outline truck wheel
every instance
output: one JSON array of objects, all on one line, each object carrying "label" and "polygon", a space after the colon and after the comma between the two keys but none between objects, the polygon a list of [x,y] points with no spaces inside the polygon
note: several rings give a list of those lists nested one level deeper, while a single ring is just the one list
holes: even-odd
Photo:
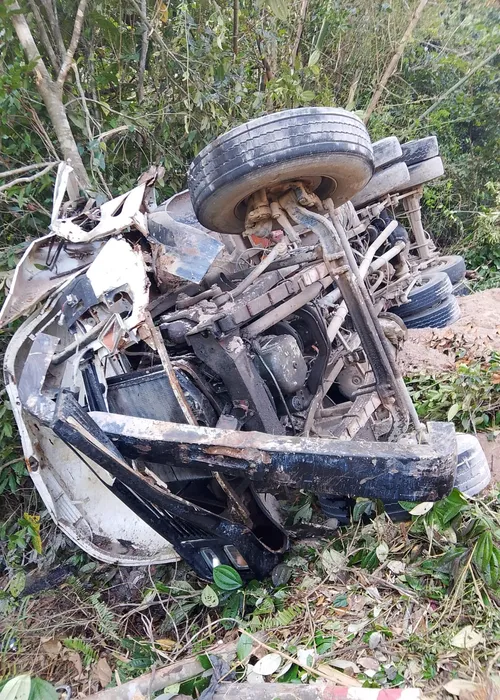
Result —
[{"label": "truck wheel", "polygon": [[409,166],[431,159],[439,155],[439,148],[436,136],[431,136],[411,141],[401,144],[402,154],[402,160]]},{"label": "truck wheel", "polygon": [[460,309],[456,298],[451,294],[435,306],[424,310],[420,312],[404,318],[407,328],[441,328],[446,327],[452,324],[460,318]]},{"label": "truck wheel", "polygon": [[402,162],[397,162],[392,165],[377,171],[366,186],[357,194],[351,198],[352,203],[356,209],[362,208],[369,203],[380,199],[390,193],[401,192],[408,189],[410,176],[406,164]]},{"label": "truck wheel", "polygon": [[419,162],[413,165],[409,165],[408,167],[410,178],[409,183],[405,186],[405,190],[408,190],[424,184],[441,176],[444,174],[444,166],[441,158],[438,156],[428,160]]},{"label": "truck wheel", "polygon": [[397,137],[391,136],[372,143],[374,159],[374,166],[376,170],[386,167],[402,159],[402,151],[401,146]]},{"label": "truck wheel", "polygon": [[447,256],[441,256],[434,261],[430,269],[433,271],[445,272],[450,279],[452,285],[454,285],[461,281],[465,277],[466,271],[466,266],[464,258],[459,255],[449,255]]},{"label": "truck wheel", "polygon": [[313,107],[282,111],[252,120],[223,134],[201,151],[189,166],[188,185],[194,209],[199,222],[211,230],[226,233],[240,233],[244,230],[245,200],[257,190],[289,181],[304,180],[322,198],[331,197],[337,206],[347,201],[367,184],[373,174],[373,153],[369,135],[362,121],[354,114],[344,110],[324,107]]},{"label": "truck wheel", "polygon": [[[454,487],[467,496],[475,496],[487,487],[491,480],[491,471],[485,454],[476,436],[457,432],[457,468]],[[398,502],[384,503],[384,509],[388,516],[395,522],[400,522],[412,519],[409,513],[400,506]]]},{"label": "truck wheel", "polygon": [[426,272],[421,275],[421,282],[420,286],[414,286],[410,293],[409,301],[396,307],[389,310],[404,319],[421,311],[432,307],[446,299],[452,292],[452,285],[448,276],[443,272]]},{"label": "truck wheel", "polygon": [[453,295],[456,297],[468,296],[471,292],[471,290],[464,280],[461,281],[454,285],[453,284],[452,291]]}]

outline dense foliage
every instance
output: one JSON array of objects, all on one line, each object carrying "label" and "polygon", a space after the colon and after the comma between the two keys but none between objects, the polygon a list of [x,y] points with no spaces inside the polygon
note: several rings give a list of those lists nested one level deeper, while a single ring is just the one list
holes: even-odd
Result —
[{"label": "dense foliage", "polygon": [[[374,3],[363,0],[265,0],[240,2],[236,37],[233,4],[206,0],[145,1],[146,22],[139,1],[95,0],[89,3],[76,57],[77,71],[70,72],[62,95],[76,140],[95,186],[116,193],[131,186],[142,171],[153,162],[162,162],[166,169],[164,194],[184,187],[187,164],[200,148],[230,127],[268,111],[303,105],[334,105],[364,111],[409,22],[417,3],[395,0]],[[413,36],[368,125],[374,139],[396,132],[404,140],[436,132],[446,161],[447,176],[427,191],[428,226],[448,244],[463,239],[489,245],[496,235],[497,221],[490,221],[500,180],[499,135],[498,52],[426,116],[434,102],[495,50],[499,42],[500,13],[496,3],[479,0],[442,0],[428,4]],[[35,161],[51,161],[60,154],[54,133],[9,17],[9,2],[0,5],[0,101],[1,169],[9,169]],[[4,245],[41,233],[46,226],[53,174],[0,194]],[[77,4],[76,0],[54,0],[64,42],[69,43]],[[47,67],[52,65],[33,8],[45,4],[26,0],[20,2]],[[141,56],[147,48],[145,71],[141,78]],[[300,11],[306,9],[302,30]]]}]

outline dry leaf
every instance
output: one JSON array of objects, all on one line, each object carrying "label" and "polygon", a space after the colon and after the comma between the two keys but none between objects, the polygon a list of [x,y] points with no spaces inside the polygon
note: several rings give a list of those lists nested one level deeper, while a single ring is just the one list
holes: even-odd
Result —
[{"label": "dry leaf", "polygon": [[465,692],[473,692],[479,688],[479,685],[470,681],[461,679],[453,679],[444,685],[443,688],[450,694],[455,696],[459,696]]},{"label": "dry leaf", "polygon": [[378,560],[382,563],[386,560],[389,554],[389,548],[386,542],[382,541],[377,547],[376,549],[376,553]]},{"label": "dry leaf", "polygon": [[457,648],[468,649],[474,648],[475,646],[484,641],[483,635],[475,631],[473,627],[469,625],[461,629],[451,640],[451,645]]},{"label": "dry leaf", "polygon": [[80,655],[77,651],[68,651],[66,654],[66,658],[74,665],[77,675],[75,679],[76,680],[80,679],[82,675],[83,671],[83,667]]},{"label": "dry leaf", "polygon": [[104,688],[111,682],[112,676],[112,671],[105,657],[101,657],[97,663],[95,669],[97,677],[102,688]]},{"label": "dry leaf", "polygon": [[316,669],[321,672],[325,676],[326,676],[337,684],[348,687],[361,687],[362,684],[356,679],[346,674],[341,672],[327,664],[319,664]]},{"label": "dry leaf", "polygon": [[176,644],[176,641],[169,639],[159,639],[155,641],[155,645],[159,646],[162,650],[169,651],[175,648]]},{"label": "dry leaf", "polygon": [[344,554],[333,549],[325,549],[321,555],[321,561],[326,574],[331,578],[334,578],[337,573],[345,568],[346,562],[346,558]]},{"label": "dry leaf", "polygon": [[424,502],[419,504],[408,512],[412,515],[419,516],[424,515],[430,511],[434,505],[434,502]]},{"label": "dry leaf", "polygon": [[276,672],[281,664],[282,658],[280,654],[276,653],[270,653],[258,660],[254,667],[254,673],[264,676],[270,675]]},{"label": "dry leaf", "polygon": [[394,561],[389,561],[387,564],[387,568],[393,573],[397,575],[404,573],[406,567],[405,563],[399,560],[392,560]]},{"label": "dry leaf", "polygon": [[378,671],[380,667],[380,663],[376,660],[370,657],[362,657],[358,659],[358,664],[364,669],[372,670],[374,671]]},{"label": "dry leaf", "polygon": [[62,649],[62,645],[60,641],[52,637],[45,637],[41,639],[41,645],[44,651],[48,656],[52,658],[56,658],[60,653]]},{"label": "dry leaf", "polygon": [[353,662],[348,660],[338,659],[330,660],[330,664],[335,667],[347,672],[349,675],[354,674],[360,673],[360,668]]},{"label": "dry leaf", "polygon": [[261,674],[255,673],[253,664],[248,664],[247,667],[246,682],[249,684],[254,684],[265,683],[264,678]]}]

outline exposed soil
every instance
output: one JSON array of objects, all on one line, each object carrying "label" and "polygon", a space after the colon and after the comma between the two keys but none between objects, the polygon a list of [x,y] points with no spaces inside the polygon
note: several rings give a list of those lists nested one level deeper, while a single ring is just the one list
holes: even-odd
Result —
[{"label": "exposed soil", "polygon": [[488,358],[493,350],[500,352],[500,289],[495,288],[473,294],[458,299],[462,314],[461,318],[453,325],[443,329],[413,329],[408,331],[408,337],[398,357],[398,362],[405,376],[424,372],[428,374],[454,370],[456,353],[460,352],[462,359],[479,360]]},{"label": "exposed soil", "polygon": [[[500,288],[486,290],[458,299],[462,315],[456,323],[446,328],[436,329],[409,330],[407,339],[398,356],[399,365],[406,376],[422,373],[431,374],[453,371],[456,365],[457,352],[461,356],[459,361],[488,359],[493,351],[500,352]],[[492,473],[492,484],[500,482],[500,435],[491,432],[477,434],[488,459]]]}]

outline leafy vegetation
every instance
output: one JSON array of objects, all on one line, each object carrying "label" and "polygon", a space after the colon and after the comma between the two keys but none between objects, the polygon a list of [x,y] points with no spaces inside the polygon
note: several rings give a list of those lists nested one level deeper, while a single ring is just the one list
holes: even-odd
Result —
[{"label": "leafy vegetation", "polygon": [[[211,593],[181,564],[175,576],[172,568],[155,568],[139,588],[117,596],[121,574],[116,568],[102,565],[70,579],[59,592],[51,591],[24,600],[10,596],[9,607],[3,610],[10,643],[2,648],[0,662],[3,668],[22,667],[27,657],[33,671],[51,679],[78,671],[78,683],[115,684],[117,672],[121,682],[142,674],[155,663],[172,662],[186,654],[203,654],[218,640],[238,640],[233,668],[239,678],[248,673],[265,673],[281,682],[305,682],[319,676],[334,678],[348,668],[358,682],[368,687],[394,687],[418,684],[432,690],[456,675],[469,677],[492,665],[500,636],[500,494],[495,490],[481,500],[467,499],[455,490],[439,504],[402,504],[413,514],[411,524],[392,524],[383,513],[366,522],[355,522],[332,541],[320,540],[295,546],[287,557],[285,582],[252,581],[244,585],[237,571],[228,566],[218,567]],[[207,675],[185,685],[183,693],[207,686]]]},{"label": "leafy vegetation", "polygon": [[500,428],[500,355],[494,351],[487,361],[470,361],[466,359],[458,360],[456,369],[452,372],[430,375],[421,374],[413,376],[408,382],[412,398],[421,417],[428,420],[448,420],[454,422],[459,431],[474,432],[478,430],[496,429]]}]

